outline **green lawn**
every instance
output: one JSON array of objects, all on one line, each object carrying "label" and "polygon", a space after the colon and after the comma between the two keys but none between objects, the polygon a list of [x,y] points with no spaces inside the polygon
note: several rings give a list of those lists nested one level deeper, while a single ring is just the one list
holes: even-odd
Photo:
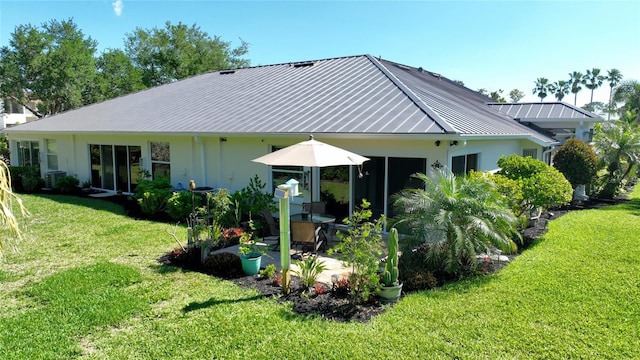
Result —
[{"label": "green lawn", "polygon": [[299,317],[287,305],[217,278],[158,265],[156,259],[176,244],[165,232],[169,225],[128,219],[116,205],[101,201],[59,196],[22,196],[33,216],[27,219],[26,239],[19,244],[19,253],[8,253],[0,268],[0,359],[238,359],[255,358],[397,359],[451,358],[470,359],[639,358],[640,342],[640,208],[639,191],[631,203],[603,209],[570,213],[552,222],[547,236],[501,271],[489,277],[465,281],[439,289],[408,295],[390,310],[369,323],[334,323],[311,317]]}]

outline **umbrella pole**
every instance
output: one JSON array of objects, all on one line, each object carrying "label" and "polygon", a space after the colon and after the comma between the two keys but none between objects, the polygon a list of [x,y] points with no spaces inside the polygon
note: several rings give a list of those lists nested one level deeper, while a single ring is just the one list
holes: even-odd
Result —
[{"label": "umbrella pole", "polygon": [[313,167],[314,166],[310,167],[310,177],[309,181],[310,191],[310,202],[309,207],[310,219],[313,220]]}]

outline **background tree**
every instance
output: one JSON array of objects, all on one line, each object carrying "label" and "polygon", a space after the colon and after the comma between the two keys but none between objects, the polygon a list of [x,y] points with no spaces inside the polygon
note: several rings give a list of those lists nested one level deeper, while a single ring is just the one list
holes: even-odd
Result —
[{"label": "background tree", "polygon": [[608,120],[610,119],[611,113],[615,107],[613,99],[613,92],[615,87],[619,84],[623,77],[622,73],[617,69],[613,68],[613,69],[607,71],[607,75],[605,78],[609,83],[610,87],[609,106],[608,116]]},{"label": "background tree", "polygon": [[477,92],[483,95],[488,96],[489,96],[489,93],[487,89],[485,88],[480,88],[476,90],[478,91]]},{"label": "background tree", "polygon": [[583,78],[583,74],[580,72],[575,71],[569,74],[570,78],[568,82],[570,83],[571,90],[570,90],[574,95],[574,106],[577,106],[577,95],[582,89],[581,85],[582,83]]},{"label": "background tree", "polygon": [[621,82],[614,92],[613,98],[615,103],[623,103],[620,109],[621,115],[628,111],[632,116],[635,115],[635,119],[636,125],[640,125],[640,82],[636,80],[627,80],[622,82]]},{"label": "background tree", "polygon": [[194,24],[190,27],[179,22],[176,26],[167,21],[163,29],[155,28],[148,30],[137,28],[133,33],[127,34],[125,42],[125,52],[131,59],[134,65],[142,70],[142,79],[145,86],[150,87],[167,83],[210,71],[248,66],[250,61],[242,58],[248,51],[248,43],[242,41],[239,47],[231,48],[231,44],[221,40],[218,36],[211,37]]},{"label": "background tree", "polygon": [[600,75],[601,70],[597,68],[590,69],[592,70],[587,70],[584,76],[582,81],[586,88],[591,89],[591,97],[590,102],[593,102],[593,96],[594,90],[601,86],[604,80],[604,76]]},{"label": "background tree", "polygon": [[506,102],[505,98],[501,95],[503,91],[504,90],[500,89],[496,91],[492,91],[489,95],[490,98],[495,101],[500,102]]},{"label": "background tree", "polygon": [[566,81],[561,80],[555,82],[549,86],[549,91],[555,96],[558,101],[562,101],[562,100],[570,91],[570,84]]},{"label": "background tree", "polygon": [[600,102],[593,102],[583,105],[581,108],[597,115],[602,115],[606,112],[607,112],[609,108],[606,103]]},{"label": "background tree", "polygon": [[459,80],[453,80],[453,82],[461,86],[465,86],[465,83],[463,81]]},{"label": "background tree", "polygon": [[533,90],[533,94],[539,97],[540,97],[541,103],[548,94],[549,88],[549,83],[547,78],[541,77],[542,78],[538,78],[535,82],[535,86]]},{"label": "background tree", "polygon": [[525,95],[526,94],[518,89],[514,89],[510,91],[509,95],[511,102],[518,103]]},{"label": "background tree", "polygon": [[[9,46],[0,48],[0,96],[11,99],[23,106],[39,117],[79,107],[86,104],[91,96],[87,92],[88,85],[93,83],[95,75],[95,60],[96,42],[89,37],[85,37],[73,20],[63,21],[53,20],[42,25],[42,30],[30,25],[19,25],[11,35]],[[30,106],[30,101],[37,101],[37,109]]]},{"label": "background tree", "polygon": [[100,101],[121,96],[141,90],[146,88],[142,81],[142,70],[135,67],[128,56],[121,49],[108,49],[97,60],[97,73],[96,86],[99,88],[94,93],[100,97],[95,101]]}]

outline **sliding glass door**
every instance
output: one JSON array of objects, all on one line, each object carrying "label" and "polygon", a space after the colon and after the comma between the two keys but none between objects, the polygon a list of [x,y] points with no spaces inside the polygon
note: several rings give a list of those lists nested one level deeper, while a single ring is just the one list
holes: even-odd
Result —
[{"label": "sliding glass door", "polygon": [[401,190],[408,188],[418,188],[424,186],[421,182],[410,176],[415,173],[426,173],[426,158],[373,157],[369,156],[370,160],[365,162],[360,173],[354,168],[354,172],[353,176],[354,182],[353,195],[354,193],[355,206],[359,206],[364,198],[371,203],[371,209],[373,212],[374,218],[384,214],[391,218],[394,214],[392,200],[392,196]]},{"label": "sliding glass door", "polygon": [[91,173],[91,182],[93,187],[108,190],[120,191],[130,193],[134,192],[140,178],[140,168],[141,146],[92,145],[90,147]]}]

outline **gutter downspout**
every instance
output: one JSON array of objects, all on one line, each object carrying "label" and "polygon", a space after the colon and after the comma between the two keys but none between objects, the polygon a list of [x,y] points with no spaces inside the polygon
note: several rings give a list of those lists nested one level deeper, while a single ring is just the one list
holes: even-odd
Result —
[{"label": "gutter downspout", "polygon": [[199,137],[200,136],[194,136],[194,140],[200,147],[201,170],[202,174],[202,181],[200,186],[207,186],[206,162],[205,159],[205,148],[204,144]]}]

